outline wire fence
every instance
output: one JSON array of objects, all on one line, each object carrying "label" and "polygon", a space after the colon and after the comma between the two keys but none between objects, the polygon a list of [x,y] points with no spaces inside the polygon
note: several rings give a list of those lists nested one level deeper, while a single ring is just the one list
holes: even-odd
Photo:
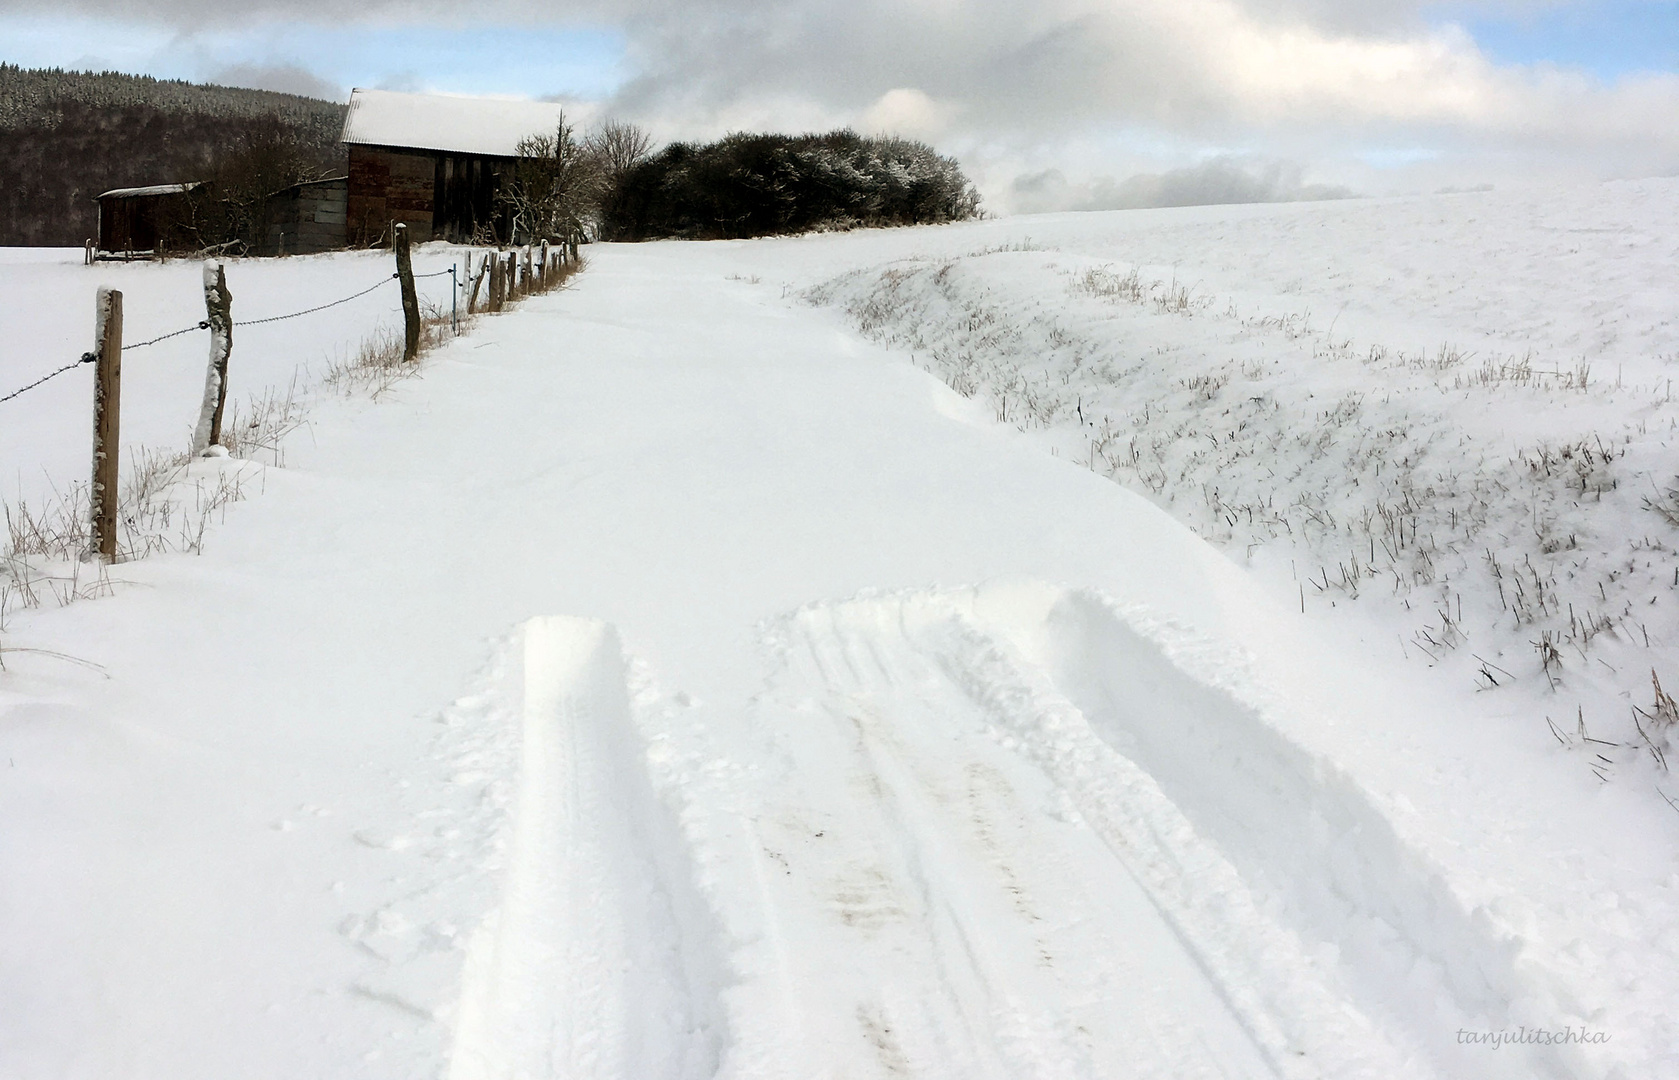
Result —
[{"label": "wire fence", "polygon": [[[509,304],[564,284],[582,265],[574,245],[551,251],[548,244],[526,244],[523,250],[487,252],[476,275],[471,268],[477,252],[468,249],[466,261],[424,274],[413,274],[407,237],[397,232],[397,271],[349,294],[287,313],[234,321],[222,266],[206,263],[205,318],[142,341],[122,343],[121,290],[100,290],[95,349],[0,397],[0,404],[11,402],[81,366],[94,365],[92,482],[72,489],[73,500],[61,500],[49,511],[53,540],[39,534],[40,554],[69,553],[110,562],[155,550],[150,533],[136,549],[131,535],[126,556],[118,533],[126,527],[133,534],[133,519],[123,517],[120,499],[138,497],[124,487],[119,469],[123,364],[119,355],[205,330],[211,331],[210,357],[202,396],[193,395],[200,407],[188,454],[143,457],[129,489],[138,485],[145,499],[156,495],[157,468],[172,470],[195,455],[222,456],[252,449],[272,449],[295,419],[295,403],[289,399],[253,438],[260,421],[252,419],[235,434],[223,430],[234,328],[279,323],[319,313],[366,297],[393,281],[402,282],[404,335],[399,340],[380,333],[347,370],[357,375],[376,371],[375,380],[418,369],[407,366],[442,338],[429,334],[428,326],[461,334],[461,315],[474,316],[479,287],[488,279],[492,287],[484,311],[498,314]],[[416,281],[449,277],[447,308],[437,309],[435,285],[425,311],[417,302]],[[15,532],[4,549],[9,560],[20,542]]]},{"label": "wire fence", "polygon": [[77,360],[45,375],[35,381],[9,393],[0,398],[0,403],[4,403],[40,386],[59,375],[72,370],[83,364],[90,363],[95,359],[92,353],[87,353]]},{"label": "wire fence", "polygon": [[[234,321],[231,325],[236,328],[280,322],[330,309],[366,296],[402,276],[398,272],[348,296],[290,313],[254,319]],[[0,404],[6,403],[40,387],[57,377],[84,365],[93,363],[98,359],[94,352],[85,352],[76,360],[43,375],[39,378],[0,397]],[[143,341],[123,345],[121,351],[125,352],[146,347],[201,330],[209,330],[211,323],[207,320],[200,320],[192,325]],[[454,290],[467,290],[469,281],[477,281],[470,269],[471,259],[469,255],[466,275],[467,281],[462,281],[453,266],[435,272],[410,275],[415,280],[420,280],[448,276],[454,279]]]},{"label": "wire fence", "polygon": [[[399,278],[398,274],[394,273],[388,277],[361,291],[334,301],[287,314],[243,321],[234,321],[233,327],[248,326],[283,321],[335,307],[366,295],[382,287],[390,281]],[[200,324],[207,328],[209,323]]]},{"label": "wire fence", "polygon": [[[284,321],[336,307],[367,295],[397,279],[399,274],[394,273],[365,289],[333,301],[286,314],[233,322],[235,328]],[[86,352],[77,360],[48,373],[30,383],[0,397],[0,404],[12,400],[77,367],[95,362],[97,358],[93,352]],[[122,352],[147,347],[176,337],[211,328],[208,320],[201,320],[193,325],[163,334],[148,340],[123,345]],[[439,272],[413,276],[417,279],[437,277],[451,274],[451,270],[447,268]]]}]

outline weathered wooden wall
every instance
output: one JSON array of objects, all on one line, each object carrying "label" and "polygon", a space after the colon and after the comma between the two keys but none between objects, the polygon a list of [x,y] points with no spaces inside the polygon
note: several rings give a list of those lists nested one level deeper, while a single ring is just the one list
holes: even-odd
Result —
[{"label": "weathered wooden wall", "polygon": [[[177,223],[186,216],[184,211],[186,196],[180,193],[173,193],[129,196],[106,196],[98,199],[99,225],[98,250],[111,253],[143,253],[158,251],[161,232],[167,229],[170,222]],[[164,243],[166,247],[178,247],[183,239],[170,229],[170,239]]]},{"label": "weathered wooden wall", "polygon": [[376,245],[390,240],[389,228],[395,222],[407,223],[412,242],[425,242],[432,238],[437,165],[434,153],[418,150],[409,151],[351,145],[348,149],[347,225],[349,243],[360,246]]},{"label": "weathered wooden wall", "polygon": [[338,177],[296,185],[270,198],[267,234],[257,253],[263,255],[309,254],[340,249],[347,245],[348,233],[348,178]]},{"label": "weathered wooden wall", "polygon": [[436,186],[434,235],[453,242],[470,242],[481,225],[487,227],[491,234],[487,239],[506,239],[506,215],[497,211],[494,199],[510,160],[443,152],[439,161]]},{"label": "weathered wooden wall", "polygon": [[353,145],[348,146],[347,239],[351,245],[366,246],[388,242],[391,223],[407,223],[412,243],[444,238],[454,242],[469,242],[482,227],[489,231],[488,240],[507,240],[508,216],[497,209],[494,198],[511,159],[425,150]]}]

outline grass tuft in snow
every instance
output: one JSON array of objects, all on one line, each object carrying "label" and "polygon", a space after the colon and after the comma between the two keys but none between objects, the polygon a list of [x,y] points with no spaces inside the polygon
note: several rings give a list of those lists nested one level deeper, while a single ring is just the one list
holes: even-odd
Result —
[{"label": "grass tuft in snow", "polygon": [[1407,655],[1462,671],[1483,691],[1536,679],[1546,693],[1578,695],[1605,710],[1632,688],[1621,653],[1679,644],[1679,483],[1649,483],[1679,418],[1668,386],[1628,386],[1595,378],[1586,359],[1544,365],[1532,354],[1480,358],[1448,342],[1417,352],[1354,342],[1313,328],[1310,311],[1248,314],[1185,286],[1177,277],[1050,252],[1042,260],[913,260],[841,276],[805,293],[811,303],[840,306],[868,337],[900,349],[965,397],[986,401],[999,421],[1046,434],[1056,452],[1143,494],[1214,543],[1244,559],[1290,568],[1302,609],[1375,604],[1398,618]]},{"label": "grass tuft in snow", "polygon": [[[399,381],[421,374],[419,363],[404,363],[401,334],[387,327],[365,338],[353,355],[332,362],[312,387],[295,378],[284,390],[270,387],[248,401],[230,403],[223,427],[222,455],[197,459],[184,452],[143,447],[132,453],[119,493],[118,562],[166,552],[201,554],[209,526],[224,519],[227,506],[244,498],[248,481],[260,474],[245,463],[283,467],[285,438],[307,425],[312,397],[323,390],[345,395],[367,394],[376,399]],[[37,608],[50,601],[58,606],[109,594],[113,583],[101,565],[85,561],[91,544],[88,483],[82,480],[58,491],[43,505],[0,503],[8,527],[0,557],[0,630],[10,611]],[[454,337],[448,313],[430,306],[423,312],[421,356]],[[533,295],[563,288],[584,266],[578,259]],[[461,317],[462,334],[480,316]]]}]

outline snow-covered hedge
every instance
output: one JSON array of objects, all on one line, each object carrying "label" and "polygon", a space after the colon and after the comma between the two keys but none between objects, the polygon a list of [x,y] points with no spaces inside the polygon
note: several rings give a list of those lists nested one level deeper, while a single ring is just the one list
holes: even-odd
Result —
[{"label": "snow-covered hedge", "polygon": [[975,217],[980,199],[956,161],[919,142],[897,138],[865,137],[843,130],[821,135],[734,134],[709,145],[673,144],[628,172],[603,207],[602,233],[608,239],[638,240],[663,237],[734,238],[838,228],[939,223]]}]

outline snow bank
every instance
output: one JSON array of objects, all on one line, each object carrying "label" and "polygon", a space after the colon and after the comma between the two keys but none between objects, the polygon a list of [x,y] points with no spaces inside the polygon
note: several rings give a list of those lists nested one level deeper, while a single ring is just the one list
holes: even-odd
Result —
[{"label": "snow bank", "polygon": [[1482,195],[1299,208],[1205,224],[1165,220],[1151,228],[1124,215],[1095,215],[1075,234],[1066,216],[1015,223],[1016,239],[956,255],[928,253],[836,278],[809,293],[814,302],[841,306],[861,329],[987,405],[997,421],[1040,433],[1056,452],[1138,491],[1293,594],[1302,611],[1321,611],[1356,601],[1394,625],[1403,652],[1484,690],[1542,683],[1546,702],[1533,719],[1578,746],[1583,733],[1616,745],[1605,769],[1645,775],[1673,745],[1665,718],[1636,726],[1628,700],[1652,713],[1651,668],[1679,681],[1679,477],[1670,461],[1679,415],[1671,381],[1679,364],[1679,327],[1661,293],[1679,231],[1669,180],[1534,195]]},{"label": "snow bank", "polygon": [[[1265,385],[1286,408],[1314,409],[1315,380],[1401,379],[1281,330],[1297,292],[1264,291],[1336,244],[1404,264],[1428,259],[1407,237],[1433,214],[1467,237],[1488,203],[1420,201],[1059,218],[750,243],[600,246],[576,285],[479,324],[379,398],[323,395],[275,468],[203,460],[194,469],[250,468],[262,494],[231,505],[201,555],[162,554],[120,565],[89,600],[10,614],[0,687],[0,1061],[23,1075],[473,1077],[527,1071],[614,1077],[930,1076],[1623,1077],[1673,1073],[1679,969],[1678,817],[1655,795],[1656,765],[1609,747],[1607,784],[1542,724],[1559,702],[1538,671],[1492,691],[1403,658],[1394,617],[1330,588],[1303,613],[1277,539],[1233,561],[1158,504],[1092,471],[1076,416],[1026,431],[796,294],[854,269],[833,295],[873,296],[897,273],[913,312],[999,364],[1039,333],[1060,365],[1084,343],[1186,370],[1104,386],[1116,424],[1127,387],[1198,422],[1235,406],[1235,377],[1200,405],[1179,386],[1227,348],[1266,343]],[[1118,300],[1082,285],[1084,268],[1162,265],[1154,244],[1256,268],[1237,316],[1188,303]],[[1355,295],[1334,336],[1372,333],[1386,304],[1457,296],[1411,316],[1434,339],[1467,279],[1368,293],[1366,271],[1332,264]],[[1559,314],[1525,326],[1537,354],[1588,324],[1536,270],[1530,284]],[[1600,281],[1632,281],[1605,233],[1560,236],[1596,253]],[[190,425],[202,352],[183,358],[175,440]],[[1554,415],[1506,410],[1512,446],[1547,434]],[[1436,387],[1441,415],[1482,439],[1453,394]],[[1019,325],[1014,296],[1036,290],[1044,323]],[[1485,229],[1543,247],[1504,218]],[[1025,240],[1055,228],[1068,252]],[[1592,1041],[1524,1043],[1535,1030]]]}]

